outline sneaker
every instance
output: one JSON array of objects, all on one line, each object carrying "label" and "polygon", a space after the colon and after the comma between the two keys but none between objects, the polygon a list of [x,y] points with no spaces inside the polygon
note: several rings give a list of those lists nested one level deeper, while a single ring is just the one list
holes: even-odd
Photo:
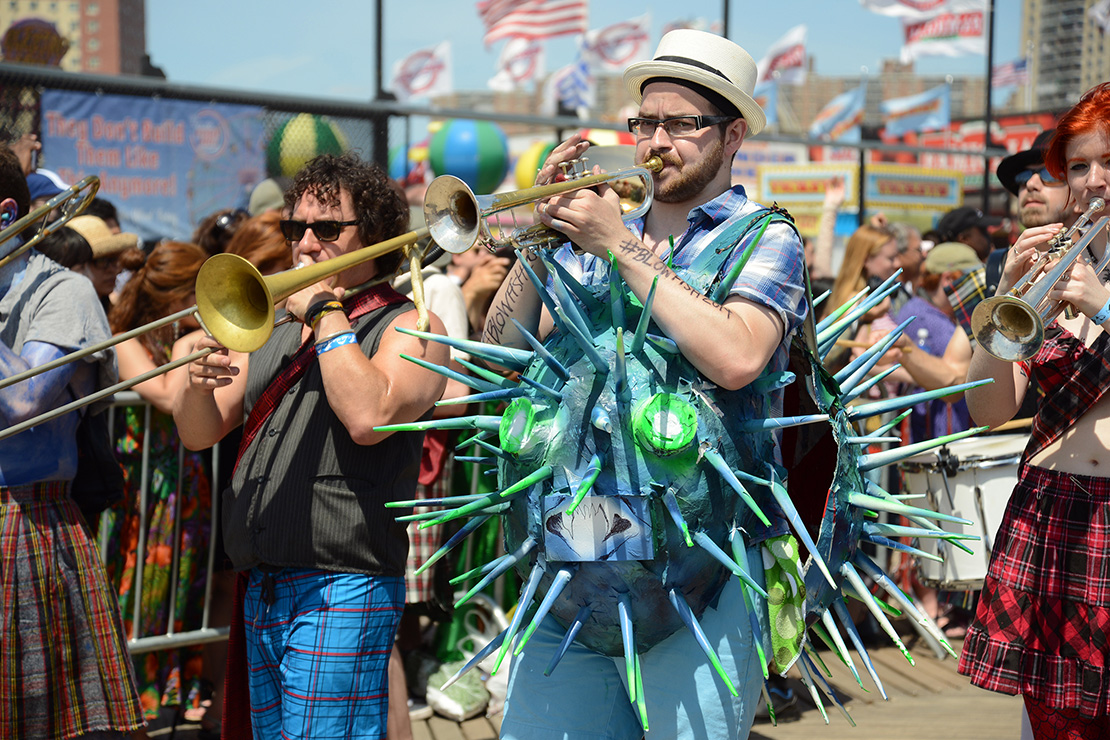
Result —
[{"label": "sneaker", "polygon": [[434,710],[426,702],[419,700],[415,700],[410,698],[408,702],[410,721],[423,721],[432,717]]},{"label": "sneaker", "polygon": [[[793,689],[788,687],[784,689],[776,687],[770,687],[768,691],[773,708],[776,722],[787,722],[799,719],[801,714],[798,704],[798,699]],[[755,717],[755,722],[770,722],[771,718],[766,702],[760,701]]]}]

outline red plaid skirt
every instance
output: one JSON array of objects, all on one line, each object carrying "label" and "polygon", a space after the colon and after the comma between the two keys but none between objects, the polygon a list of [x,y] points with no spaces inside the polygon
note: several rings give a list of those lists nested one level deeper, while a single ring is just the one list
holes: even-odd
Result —
[{"label": "red plaid skirt", "polygon": [[1110,479],[1060,473],[1025,465],[1000,526],[974,623],[968,632],[958,670],[979,687],[1009,694],[1023,694],[1051,707],[1077,709],[1082,715],[1092,717],[1110,715],[1110,493]]}]

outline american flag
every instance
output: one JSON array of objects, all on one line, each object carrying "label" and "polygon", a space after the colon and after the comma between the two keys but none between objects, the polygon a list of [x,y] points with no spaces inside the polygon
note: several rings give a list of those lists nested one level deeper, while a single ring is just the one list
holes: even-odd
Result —
[{"label": "american flag", "polygon": [[576,34],[584,34],[588,26],[588,0],[481,0],[477,4],[478,13],[486,29],[484,40],[486,45],[505,38],[519,37],[537,39]]},{"label": "american flag", "polygon": [[1027,83],[1029,79],[1027,59],[1023,58],[994,66],[992,70],[992,86],[997,87],[1001,87],[1013,85],[1023,85]]},{"label": "american flag", "polygon": [[576,62],[560,70],[559,76],[555,84],[558,99],[566,108],[575,109],[591,106],[593,102],[592,89],[593,80],[590,68],[583,55],[580,54]]}]

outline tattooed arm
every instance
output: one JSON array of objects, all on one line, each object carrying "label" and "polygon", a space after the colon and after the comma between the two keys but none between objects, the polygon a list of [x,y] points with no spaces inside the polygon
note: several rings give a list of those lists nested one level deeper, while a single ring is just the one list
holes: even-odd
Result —
[{"label": "tattooed arm", "polygon": [[[509,319],[516,319],[527,331],[540,338],[546,335],[551,327],[551,321],[519,259],[514,265],[496,293],[487,314],[484,330],[483,341],[504,346],[526,349],[531,347]],[[524,256],[530,266],[541,280],[546,280],[547,270],[538,256],[529,251],[523,251]]]}]

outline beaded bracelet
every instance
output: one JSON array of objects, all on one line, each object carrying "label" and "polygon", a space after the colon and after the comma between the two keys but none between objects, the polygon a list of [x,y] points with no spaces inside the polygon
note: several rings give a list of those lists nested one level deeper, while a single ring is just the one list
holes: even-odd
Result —
[{"label": "beaded bracelet", "polygon": [[310,306],[305,315],[305,323],[315,330],[317,322],[328,313],[345,310],[342,303],[337,300],[330,300],[328,301],[320,301]]},{"label": "beaded bracelet", "polygon": [[319,356],[340,346],[357,343],[357,337],[353,331],[346,331],[330,336],[315,344],[316,355]]},{"label": "beaded bracelet", "polygon": [[1102,308],[1093,316],[1091,318],[1092,323],[1100,326],[1110,319],[1110,300],[1109,298]]}]

